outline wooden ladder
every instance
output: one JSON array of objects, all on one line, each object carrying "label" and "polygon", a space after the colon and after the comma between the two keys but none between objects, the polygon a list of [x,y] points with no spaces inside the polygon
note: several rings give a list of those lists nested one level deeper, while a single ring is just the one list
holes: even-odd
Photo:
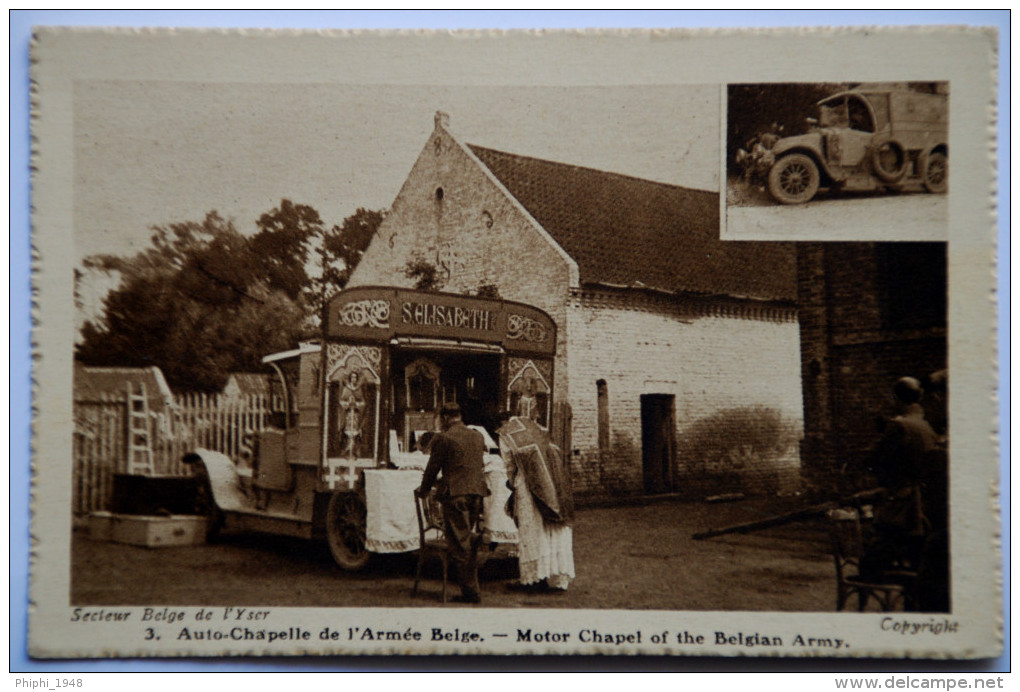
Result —
[{"label": "wooden ladder", "polygon": [[128,381],[127,403],[128,407],[127,474],[149,476],[154,475],[153,454],[151,442],[149,409],[145,383]]}]

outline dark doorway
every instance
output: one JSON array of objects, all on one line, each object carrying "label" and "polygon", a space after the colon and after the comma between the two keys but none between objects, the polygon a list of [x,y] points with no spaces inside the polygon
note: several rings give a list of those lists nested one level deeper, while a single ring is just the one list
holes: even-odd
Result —
[{"label": "dark doorway", "polygon": [[642,454],[645,492],[651,494],[672,492],[674,488],[676,446],[675,425],[675,399],[674,395],[658,394],[649,394],[640,396],[642,433]]},{"label": "dark doorway", "polygon": [[391,367],[392,376],[391,425],[398,433],[403,450],[415,450],[419,434],[425,431],[437,432],[439,411],[445,403],[457,403],[461,408],[465,425],[481,425],[491,432],[497,428],[501,389],[500,359],[498,355],[424,349],[393,349]]}]

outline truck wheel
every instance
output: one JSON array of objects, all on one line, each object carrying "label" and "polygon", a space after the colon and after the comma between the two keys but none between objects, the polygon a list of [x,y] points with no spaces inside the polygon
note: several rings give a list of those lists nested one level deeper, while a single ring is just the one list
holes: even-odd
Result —
[{"label": "truck wheel", "polygon": [[365,545],[366,539],[366,508],[364,502],[355,492],[335,492],[331,498],[327,509],[326,526],[327,539],[331,553],[336,563],[345,571],[358,571],[366,566],[370,558],[370,554]]},{"label": "truck wheel", "polygon": [[781,158],[772,166],[768,176],[768,189],[773,198],[783,204],[802,204],[812,199],[818,190],[820,178],[817,166],[811,158],[803,154],[791,154]]},{"label": "truck wheel", "polygon": [[884,183],[888,185],[894,185],[898,183],[906,176],[909,166],[909,160],[905,150],[901,144],[894,140],[890,140],[876,146],[872,151],[872,169],[876,176]]},{"label": "truck wheel", "polygon": [[946,192],[948,185],[948,160],[946,156],[938,151],[929,155],[925,166],[923,182],[925,189],[932,193],[942,193]]}]

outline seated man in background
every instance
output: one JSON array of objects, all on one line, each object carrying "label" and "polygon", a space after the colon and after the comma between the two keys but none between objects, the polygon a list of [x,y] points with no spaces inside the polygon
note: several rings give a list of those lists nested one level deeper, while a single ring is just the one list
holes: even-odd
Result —
[{"label": "seated man in background", "polygon": [[930,525],[924,514],[922,486],[927,473],[925,467],[939,447],[939,437],[925,418],[920,402],[923,396],[923,390],[918,379],[903,376],[896,383],[892,389],[901,413],[889,421],[879,441],[872,452],[869,467],[879,486],[885,489],[885,499],[876,505],[874,517],[874,534],[867,544],[861,567],[863,573],[879,577],[883,572],[900,568],[917,569],[922,545]]}]

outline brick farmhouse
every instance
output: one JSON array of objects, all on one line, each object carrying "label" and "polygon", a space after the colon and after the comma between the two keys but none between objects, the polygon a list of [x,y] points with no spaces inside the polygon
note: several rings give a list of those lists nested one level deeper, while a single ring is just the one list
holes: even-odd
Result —
[{"label": "brick farmhouse", "polygon": [[445,291],[467,294],[498,292],[499,297],[532,304],[548,312],[559,328],[554,378],[554,406],[570,413],[555,420],[553,434],[567,445],[576,493],[589,499],[672,492],[698,497],[727,492],[772,492],[796,489],[800,477],[799,442],[803,428],[800,340],[797,316],[797,256],[793,244],[719,241],[719,194],[492,150],[462,143],[450,133],[447,115],[437,112],[434,129],[348,285],[415,285],[406,270],[410,262],[434,266]]}]

